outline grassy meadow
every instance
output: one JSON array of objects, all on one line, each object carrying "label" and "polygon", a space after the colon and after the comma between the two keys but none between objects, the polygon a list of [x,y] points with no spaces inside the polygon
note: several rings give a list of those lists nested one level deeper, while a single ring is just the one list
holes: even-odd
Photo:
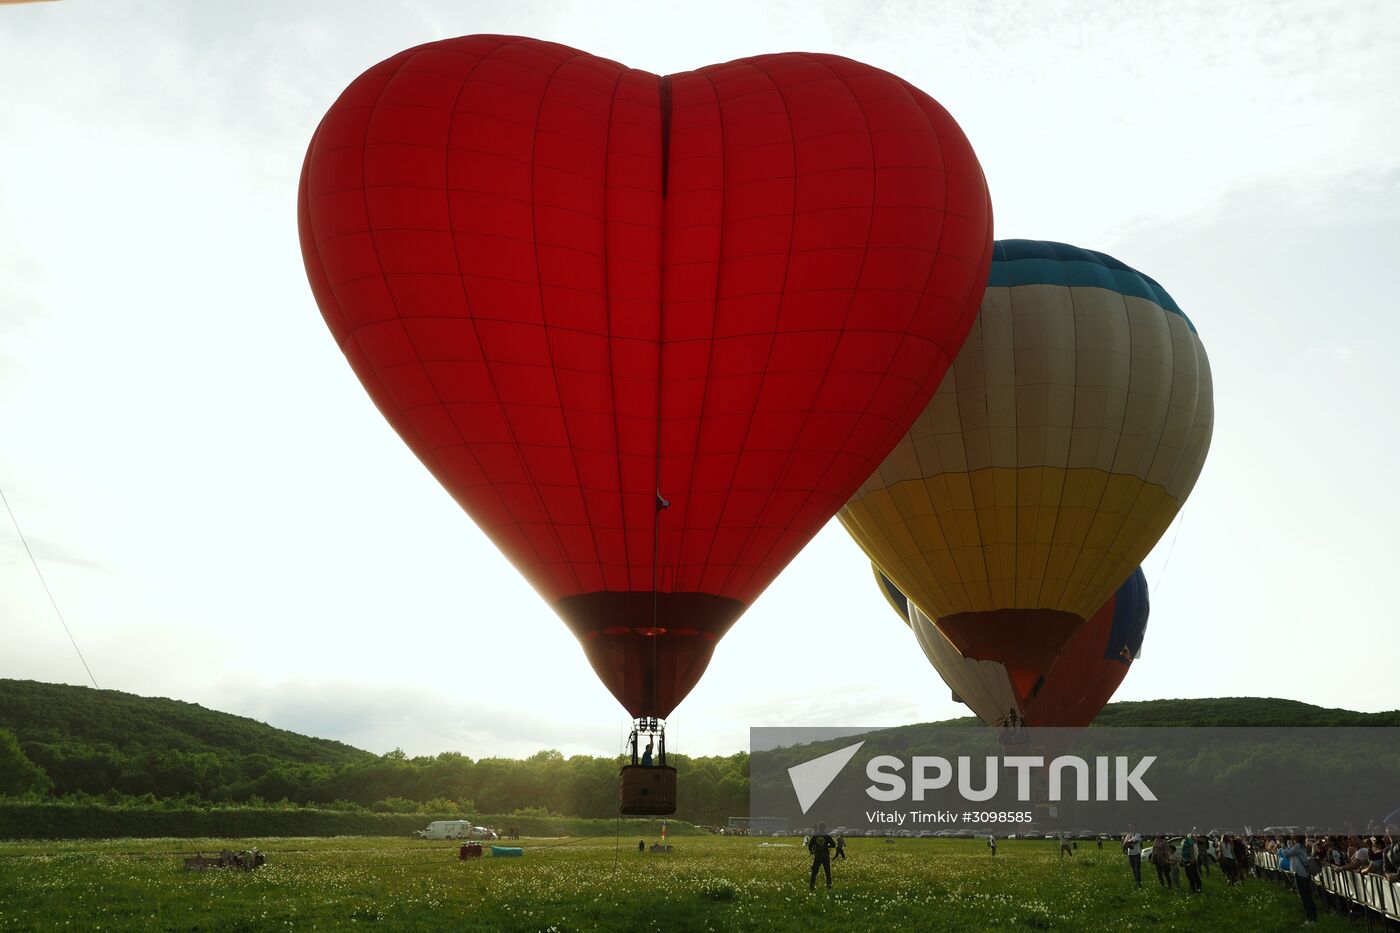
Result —
[{"label": "grassy meadow", "polygon": [[[1126,860],[1111,843],[1103,851],[1083,842],[1075,860],[1059,861],[1053,841],[1003,841],[994,861],[981,840],[850,839],[848,860],[835,862],[835,889],[808,892],[806,873],[809,861],[797,838],[677,837],[670,855],[638,854],[637,838],[526,839],[524,857],[457,861],[455,844],[438,841],[343,837],[218,840],[163,839],[0,843],[0,930],[417,930],[462,929],[516,931],[654,930],[689,931],[772,930],[1085,930],[1275,931],[1297,929],[1303,917],[1295,894],[1260,879],[1227,889],[1218,870],[1207,878],[1204,895],[1162,891],[1151,877],[1134,889]],[[267,853],[267,865],[256,871],[183,872],[182,856],[254,845]],[[1318,931],[1349,929],[1345,920],[1323,916]]]}]

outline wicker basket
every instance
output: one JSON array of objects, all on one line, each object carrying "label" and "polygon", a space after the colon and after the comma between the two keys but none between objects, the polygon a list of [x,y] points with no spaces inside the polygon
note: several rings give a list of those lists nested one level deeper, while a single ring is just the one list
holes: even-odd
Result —
[{"label": "wicker basket", "polygon": [[619,813],[623,815],[662,816],[674,814],[676,810],[676,769],[668,766],[653,766],[629,765],[622,768],[619,778]]}]

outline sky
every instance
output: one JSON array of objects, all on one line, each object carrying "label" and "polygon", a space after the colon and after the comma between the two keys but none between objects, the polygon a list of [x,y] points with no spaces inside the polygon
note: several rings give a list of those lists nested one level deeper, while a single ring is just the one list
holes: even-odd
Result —
[{"label": "sky", "polygon": [[[100,686],[185,700],[380,752],[525,755],[542,748],[606,755],[621,749],[628,722],[565,628],[397,438],[362,390],[321,320],[303,272],[294,215],[298,172],[314,126],[344,86],[368,66],[414,44],[478,32],[535,35],[662,74],[769,51],[839,53],[897,73],[940,100],[967,132],[989,179],[999,237],[1053,239],[1107,252],[1162,282],[1198,327],[1212,364],[1217,414],[1212,449],[1194,494],[1144,565],[1154,595],[1146,644],[1117,699],[1269,695],[1361,710],[1396,709],[1400,626],[1389,583],[1400,560],[1395,348],[1400,338],[1400,5],[1388,2],[1113,3],[765,2],[647,3],[250,0],[237,4],[65,0],[0,9],[0,485]],[[882,598],[857,547],[834,521],[792,562],[719,645],[706,676],[669,722],[668,747],[694,755],[743,750],[752,725],[890,725],[965,716]],[[8,517],[0,514],[0,676],[77,684],[90,682]]]}]

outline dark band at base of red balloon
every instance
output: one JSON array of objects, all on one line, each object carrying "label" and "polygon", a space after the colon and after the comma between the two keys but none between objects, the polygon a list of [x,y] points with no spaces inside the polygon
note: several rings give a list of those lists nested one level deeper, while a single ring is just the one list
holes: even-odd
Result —
[{"label": "dark band at base of red balloon", "polygon": [[747,607],[737,600],[705,593],[667,593],[603,591],[560,598],[554,608],[578,638],[596,674],[633,717],[667,717],[693,688],[706,668],[716,644]]},{"label": "dark band at base of red balloon", "polygon": [[991,611],[959,613],[937,619],[937,627],[965,657],[1002,663],[1007,669],[1018,697],[1023,703],[1032,697],[1039,682],[1050,669],[1075,633],[1084,623],[1083,618],[1074,613],[1044,609],[1003,609]]}]

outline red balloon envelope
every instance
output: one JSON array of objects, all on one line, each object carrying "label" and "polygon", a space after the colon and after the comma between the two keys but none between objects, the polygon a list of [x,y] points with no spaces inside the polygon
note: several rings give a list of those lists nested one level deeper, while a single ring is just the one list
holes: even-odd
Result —
[{"label": "red balloon envelope", "polygon": [[958,126],[934,100],[895,76],[845,58],[812,54],[767,55],[662,77],[554,44],[519,37],[469,36],[411,48],[371,68],[353,82],[324,116],[307,152],[298,202],[302,249],[312,289],[334,337],[378,407],[424,463],[577,634],[596,672],[633,716],[666,716],[695,685],[721,635],[881,461],[930,398],[977,313],[990,262],[991,215],[981,168]]},{"label": "red balloon envelope", "polygon": [[1025,723],[1039,727],[1087,727],[1106,706],[1125,678],[1142,645],[1150,611],[1150,596],[1145,576],[1140,566],[1103,606],[1081,626],[1065,647],[1049,673],[1037,686],[1035,692],[1022,706]]}]

